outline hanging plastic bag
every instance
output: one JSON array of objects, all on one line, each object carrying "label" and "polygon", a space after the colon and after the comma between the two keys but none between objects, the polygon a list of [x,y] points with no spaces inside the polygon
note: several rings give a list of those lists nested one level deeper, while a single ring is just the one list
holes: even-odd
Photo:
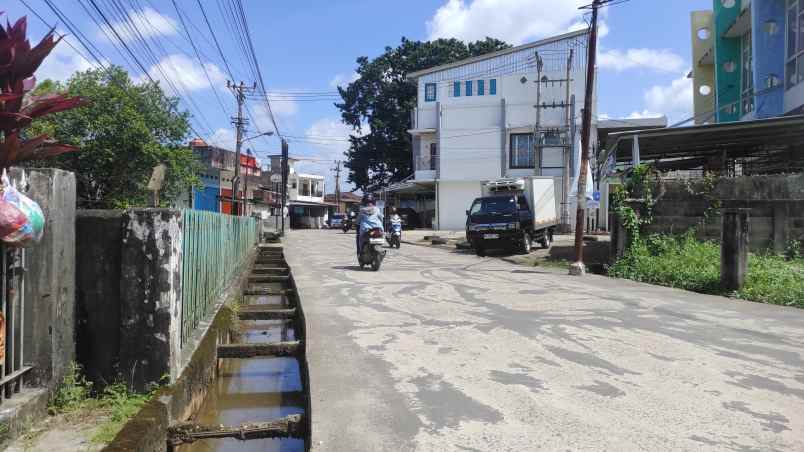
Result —
[{"label": "hanging plastic bag", "polygon": [[[0,216],[2,216],[4,206],[9,216],[13,213],[9,206],[20,212],[22,219],[21,224],[17,218],[7,222],[8,228],[4,230],[0,223],[0,240],[10,245],[20,247],[27,247],[41,240],[44,230],[44,214],[37,203],[18,191],[15,185],[10,182],[7,174],[4,169],[2,176],[2,203],[0,203]],[[23,184],[25,177],[23,172]]]}]

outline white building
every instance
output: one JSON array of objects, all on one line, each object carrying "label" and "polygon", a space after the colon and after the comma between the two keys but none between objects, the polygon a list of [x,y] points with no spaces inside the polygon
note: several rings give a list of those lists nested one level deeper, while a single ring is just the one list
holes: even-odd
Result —
[{"label": "white building", "polygon": [[[388,189],[398,195],[401,207],[412,207],[432,220],[432,228],[461,231],[465,226],[465,212],[480,193],[480,181],[512,176],[545,175],[557,177],[557,206],[560,213],[566,175],[577,174],[580,148],[580,120],[584,99],[588,32],[583,30],[409,74],[418,84],[417,108],[412,112],[413,177]],[[574,213],[564,220],[571,222]],[[593,128],[591,136],[594,141],[596,134]]]},{"label": "white building", "polygon": [[[290,157],[288,161],[288,176],[287,199],[288,212],[292,228],[307,228],[320,229],[326,225],[328,204],[324,202],[325,185],[324,187],[325,177],[321,175],[299,173],[294,166],[300,160]],[[274,154],[271,158],[271,176],[272,191],[281,194],[281,156]]]}]

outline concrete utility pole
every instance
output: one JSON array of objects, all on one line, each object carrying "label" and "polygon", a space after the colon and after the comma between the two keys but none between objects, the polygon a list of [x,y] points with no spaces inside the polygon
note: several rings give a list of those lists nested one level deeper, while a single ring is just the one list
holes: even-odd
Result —
[{"label": "concrete utility pole", "polygon": [[541,146],[541,112],[542,108],[541,101],[542,74],[543,68],[543,61],[538,52],[535,52],[535,56],[537,67],[537,78],[536,83],[537,87],[536,108],[536,123],[534,129],[534,139],[533,143],[534,159],[534,174],[538,174],[539,168],[538,159],[540,158]]},{"label": "concrete utility pole", "polygon": [[332,170],[335,171],[335,185],[336,209],[339,210],[340,208],[340,181],[341,165],[341,161],[335,161],[336,167]]},{"label": "concrete utility pole", "polygon": [[242,80],[238,86],[232,81],[227,81],[227,87],[234,92],[238,105],[237,116],[232,118],[232,123],[236,128],[236,147],[234,167],[234,176],[232,180],[232,215],[241,215],[240,203],[238,194],[240,178],[240,166],[241,149],[243,140],[244,128],[248,121],[243,115],[243,107],[245,100],[245,95],[256,88],[256,83],[251,87],[246,87]]},{"label": "concrete utility pole", "polygon": [[602,4],[609,2],[605,0],[594,0],[591,6],[592,12],[588,50],[587,65],[587,72],[585,90],[584,107],[582,119],[581,146],[581,159],[579,171],[577,194],[577,206],[575,230],[575,244],[576,260],[570,267],[570,275],[584,275],[586,271],[583,259],[583,238],[585,221],[587,172],[586,170],[589,165],[589,154],[594,87],[597,39],[597,26],[598,10]]},{"label": "concrete utility pole", "polygon": [[289,148],[286,140],[282,137],[281,142],[282,157],[281,160],[282,183],[281,192],[281,214],[282,218],[281,227],[281,235],[284,236],[285,230],[285,214],[287,199],[288,171]]},{"label": "concrete utility pole", "polygon": [[574,135],[572,132],[572,123],[574,120],[574,102],[571,102],[571,76],[574,53],[574,49],[570,49],[566,70],[565,112],[565,135],[567,139],[567,147],[564,148],[563,160],[564,166],[562,173],[562,189],[561,212],[561,226],[562,232],[570,232],[570,226],[569,200],[571,169],[571,153],[574,148]]}]

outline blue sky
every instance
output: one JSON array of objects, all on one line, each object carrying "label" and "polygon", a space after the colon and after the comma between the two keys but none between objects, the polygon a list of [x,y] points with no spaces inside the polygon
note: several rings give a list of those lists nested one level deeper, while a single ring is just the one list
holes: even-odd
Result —
[{"label": "blue sky", "polygon": [[[583,20],[576,8],[587,0],[410,0],[405,2],[381,0],[314,0],[293,2],[243,0],[265,83],[270,91],[302,91],[333,92],[337,84],[352,77],[357,56],[377,56],[387,46],[396,46],[402,36],[412,39],[448,37],[471,40],[492,36],[517,45],[579,27]],[[692,116],[692,87],[685,77],[690,67],[690,10],[711,9],[712,0],[634,0],[604,9],[599,56],[599,114],[611,117],[636,117],[666,114],[672,122]],[[206,139],[233,149],[234,134],[228,119],[235,107],[234,97],[224,88],[229,77],[208,33],[198,33],[206,27],[195,0],[177,0],[209,74],[226,109],[221,108],[185,36],[171,0],[136,0],[119,2],[138,12],[131,15],[136,21],[142,19],[141,27],[164,45],[165,53],[159,56],[163,70],[170,79],[181,79],[182,96],[193,99],[201,113],[193,109],[195,126]],[[340,123],[339,113],[331,102],[276,102],[272,103],[282,134],[303,138],[291,140],[291,153],[321,160],[305,162],[305,171],[327,172],[333,159],[342,159],[348,129]],[[144,78],[141,70],[127,66],[96,24],[86,15],[77,0],[58,0],[54,2],[97,47],[107,59],[128,68],[135,78]],[[243,57],[223,21],[216,1],[202,0],[237,80],[251,81],[242,65]],[[73,70],[93,67],[62,42],[38,76],[65,79]],[[29,37],[37,41],[47,28],[17,0],[10,0],[2,7],[11,21],[22,15],[29,15]],[[278,152],[279,142],[276,138],[259,138],[248,143],[259,156]],[[28,4],[61,31],[67,31],[43,0],[26,0]],[[250,109],[260,130],[272,130],[263,102],[250,101]],[[161,73],[145,65],[155,78],[162,78]],[[97,1],[102,8],[111,2]]]}]

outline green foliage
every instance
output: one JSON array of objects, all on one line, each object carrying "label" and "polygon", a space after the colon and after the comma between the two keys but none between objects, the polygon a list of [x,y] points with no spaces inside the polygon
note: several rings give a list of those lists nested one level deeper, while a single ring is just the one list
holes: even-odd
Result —
[{"label": "green foliage", "polygon": [[766,255],[752,255],[749,261],[749,270],[746,276],[746,284],[736,295],[737,297],[760,302],[804,308],[804,260],[799,258],[794,260],[788,261],[779,256],[768,254]]},{"label": "green foliage", "polygon": [[711,172],[706,172],[702,178],[698,179],[687,179],[685,182],[687,192],[694,197],[699,197],[705,199],[709,205],[704,212],[704,221],[707,222],[719,215],[719,211],[722,206],[721,200],[717,199],[715,195],[715,189],[721,177],[717,173]]},{"label": "green foliage", "polygon": [[719,244],[712,242],[698,242],[691,232],[682,236],[652,235],[644,239],[634,240],[624,256],[615,263],[608,271],[611,276],[706,293],[719,293],[719,271],[720,253]]},{"label": "green foliage", "polygon": [[632,241],[638,241],[642,227],[653,222],[653,208],[658,200],[654,197],[652,179],[657,179],[655,171],[648,165],[637,165],[632,168],[623,179],[623,184],[614,188],[612,199],[612,206],[615,213],[621,221]]},{"label": "green foliage", "polygon": [[91,384],[86,379],[80,366],[74,362],[71,362],[68,371],[61,383],[58,387],[49,407],[50,414],[72,413],[84,407],[90,398],[91,392]]},{"label": "green foliage", "polygon": [[100,424],[91,441],[98,443],[110,443],[126,422],[133,417],[154,394],[158,390],[158,386],[143,394],[131,391],[125,383],[119,382],[106,386],[100,393],[93,393],[92,384],[87,381],[80,366],[75,363],[71,363],[68,372],[57,389],[48,411],[53,415],[79,415],[83,413],[104,414],[109,418]]},{"label": "green foliage", "polygon": [[751,254],[749,258],[749,267],[744,288],[732,294],[728,294],[720,287],[720,247],[718,243],[709,241],[702,242],[695,239],[694,232],[690,231],[682,236],[654,235],[633,242],[627,253],[609,269],[609,276],[628,279],[710,294],[730,295],[746,300],[804,308],[804,261],[800,258],[787,260],[783,257],[767,254]]},{"label": "green foliage", "polygon": [[790,260],[800,259],[804,258],[804,254],[802,254],[802,242],[797,240],[791,240],[786,243],[785,249],[785,256]]},{"label": "green foliage", "polygon": [[106,387],[103,392],[99,400],[101,409],[109,410],[110,414],[109,420],[101,425],[92,439],[93,442],[100,443],[110,443],[125,424],[130,419],[137,414],[142,407],[149,401],[154,394],[155,390],[145,394],[132,393],[124,383],[118,383]]},{"label": "green foliage", "polygon": [[386,47],[385,52],[372,60],[365,56],[357,59],[359,78],[346,88],[338,88],[343,101],[335,105],[341,110],[342,120],[357,132],[367,132],[351,136],[346,165],[350,170],[348,180],[358,188],[364,190],[374,185],[398,181],[411,174],[411,140],[407,131],[410,127],[410,112],[416,107],[417,91],[417,82],[406,77],[409,73],[510,47],[504,42],[491,38],[467,44],[455,39],[440,39],[428,42],[414,41],[402,38],[401,44],[396,48]]},{"label": "green foliage", "polygon": [[43,118],[33,123],[32,132],[51,134],[61,142],[80,147],[80,152],[60,156],[46,164],[75,172],[77,179],[79,203],[82,207],[107,208],[122,208],[148,205],[147,183],[153,168],[163,162],[167,167],[165,182],[160,198],[168,205],[189,190],[190,186],[198,183],[197,172],[199,165],[191,150],[186,146],[189,130],[188,112],[179,112],[177,98],[166,98],[158,84],[149,83],[135,84],[121,67],[113,67],[110,71],[92,70],[77,73],[65,84],[49,82],[42,83],[37,90],[38,94],[63,91],[90,101],[89,105]]}]

